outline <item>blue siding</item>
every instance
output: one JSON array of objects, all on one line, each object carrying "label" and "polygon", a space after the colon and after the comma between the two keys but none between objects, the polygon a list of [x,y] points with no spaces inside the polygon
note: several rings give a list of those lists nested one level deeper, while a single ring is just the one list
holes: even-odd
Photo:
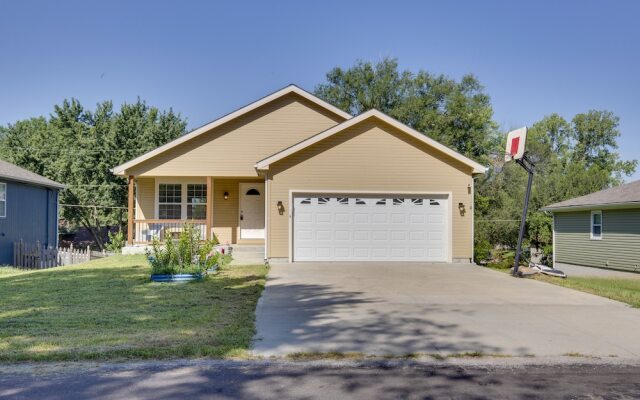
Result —
[{"label": "blue siding", "polygon": [[49,246],[57,246],[57,212],[58,194],[57,190],[9,181],[0,181],[7,184],[6,200],[7,200],[6,218],[0,218],[0,264],[13,264],[13,243],[21,239],[26,242],[31,243],[39,242]]}]

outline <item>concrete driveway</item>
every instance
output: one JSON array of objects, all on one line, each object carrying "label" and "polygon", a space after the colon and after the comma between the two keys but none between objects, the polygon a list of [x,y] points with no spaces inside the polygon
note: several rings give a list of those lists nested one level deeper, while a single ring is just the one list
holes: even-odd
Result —
[{"label": "concrete driveway", "polygon": [[527,279],[517,279],[503,273],[471,265],[416,263],[296,263],[271,265],[266,288],[257,308],[257,331],[254,352],[259,355],[282,355],[295,352],[358,352],[375,355],[402,355],[410,353],[447,354],[481,352],[485,354],[555,356],[571,353],[591,356],[640,358],[640,311],[624,304],[581,292]]}]

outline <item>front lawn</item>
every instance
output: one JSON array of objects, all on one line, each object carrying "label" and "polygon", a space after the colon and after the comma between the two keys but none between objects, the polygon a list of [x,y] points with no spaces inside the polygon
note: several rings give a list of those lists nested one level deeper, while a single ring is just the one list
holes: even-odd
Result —
[{"label": "front lawn", "polygon": [[263,266],[226,266],[216,275],[207,277],[205,281],[180,284],[162,284],[149,282],[150,268],[144,256],[116,256],[78,265],[35,271],[25,271],[0,267],[0,361],[158,358],[193,357],[241,357],[250,347],[255,330],[254,315],[256,304],[264,287],[267,269]]},{"label": "front lawn", "polygon": [[565,279],[556,278],[539,274],[534,278],[542,281],[586,292],[618,301],[626,303],[636,308],[640,308],[640,279],[582,277],[569,277]]}]

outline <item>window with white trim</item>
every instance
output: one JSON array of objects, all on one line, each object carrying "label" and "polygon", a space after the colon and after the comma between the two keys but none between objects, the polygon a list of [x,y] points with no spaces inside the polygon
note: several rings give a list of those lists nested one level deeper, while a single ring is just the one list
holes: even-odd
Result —
[{"label": "window with white trim", "polygon": [[6,183],[0,183],[0,218],[5,218],[6,216]]},{"label": "window with white trim", "polygon": [[206,184],[187,184],[187,218],[199,220],[206,219],[206,214],[207,192]]},{"label": "window with white trim", "polygon": [[161,183],[159,186],[158,211],[158,219],[182,219],[182,184],[169,184]]},{"label": "window with white trim", "polygon": [[591,227],[590,231],[592,240],[602,240],[602,211],[591,211]]}]

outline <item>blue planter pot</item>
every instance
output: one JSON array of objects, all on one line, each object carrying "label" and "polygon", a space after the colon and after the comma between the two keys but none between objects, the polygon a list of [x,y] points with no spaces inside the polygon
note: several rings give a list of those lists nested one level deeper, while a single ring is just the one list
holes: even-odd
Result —
[{"label": "blue planter pot", "polygon": [[204,278],[206,274],[204,273],[197,273],[195,274],[177,274],[173,275],[169,274],[157,274],[151,275],[151,280],[155,282],[171,282],[171,283],[195,281],[200,280]]},{"label": "blue planter pot", "polygon": [[206,275],[216,273],[218,269],[218,264],[209,269],[204,272],[192,274],[151,274],[151,281],[156,282],[172,283],[176,283],[194,281],[202,280]]}]

